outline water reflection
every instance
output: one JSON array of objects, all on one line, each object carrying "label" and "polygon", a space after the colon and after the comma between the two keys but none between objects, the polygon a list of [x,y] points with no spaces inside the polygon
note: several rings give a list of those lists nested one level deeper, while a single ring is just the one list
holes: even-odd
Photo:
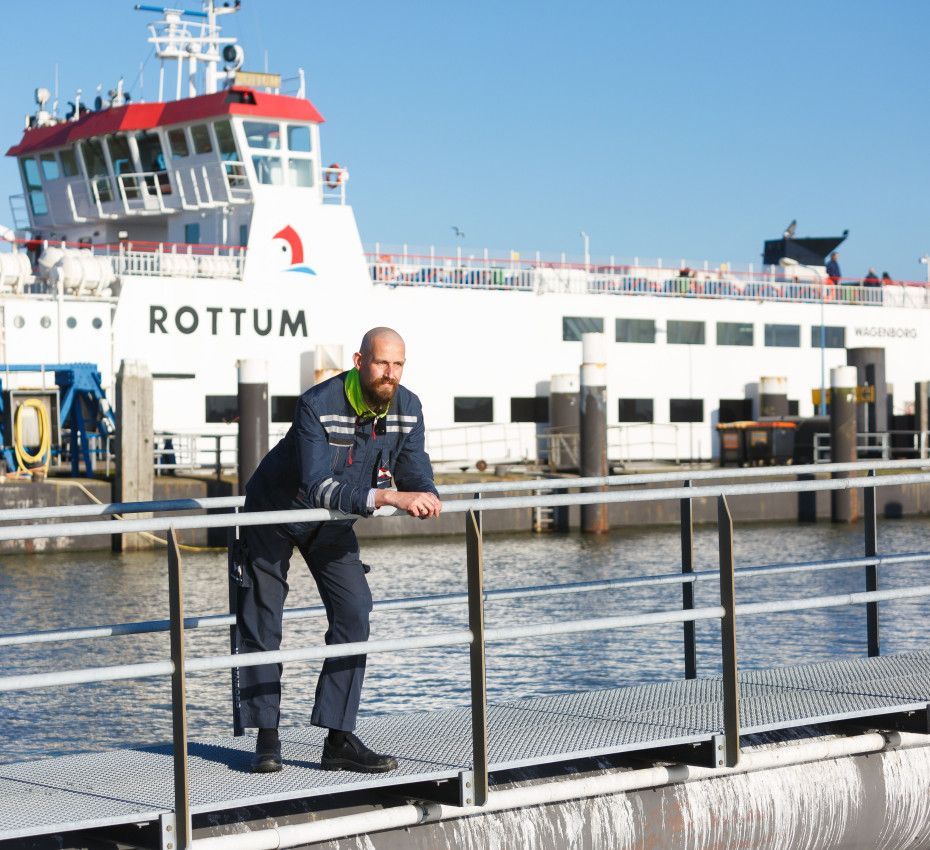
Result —
[{"label": "water reflection", "polygon": [[[114,554],[5,555],[0,567],[0,594],[4,607],[4,633],[168,617],[165,552]],[[170,685],[165,678],[6,694],[0,696],[0,762],[170,740]],[[608,687],[683,675],[681,625],[640,629],[570,635],[488,647],[488,685],[491,700]],[[485,544],[488,587],[546,584],[677,571],[679,562],[678,528],[615,531],[605,538],[515,535],[489,537]],[[865,653],[865,608],[861,606],[745,618],[738,625],[740,664],[746,668],[797,663]],[[367,714],[459,706],[468,702],[468,652],[464,647],[371,657],[362,708]],[[369,577],[375,599],[464,591],[464,543],[458,539],[365,542],[365,561],[375,566]],[[616,615],[680,607],[681,587],[672,585],[490,602],[487,611],[488,626]],[[861,555],[862,526],[854,527],[737,525],[735,547],[737,566]],[[4,674],[165,659],[169,651],[166,633],[0,649]],[[739,602],[865,590],[863,569],[742,579],[736,588]],[[227,598],[224,554],[185,554],[185,600],[189,616],[225,611]],[[189,677],[189,722],[192,737],[230,731],[228,673],[209,673]],[[420,634],[464,627],[467,618],[464,604],[375,614],[372,639]],[[930,599],[882,603],[882,652],[896,652],[927,648],[924,624],[930,615]],[[283,726],[308,723],[318,664],[293,664],[284,670]],[[880,524],[880,552],[930,550],[930,519],[908,519]],[[697,623],[699,672],[706,674],[718,669],[719,645],[717,624]],[[292,561],[290,606],[316,605],[320,601],[301,561]],[[226,628],[189,633],[189,656],[228,652]],[[285,646],[321,643],[323,620],[319,618],[285,623]],[[695,565],[699,569],[716,566],[717,533],[713,526],[695,530]],[[926,562],[887,567],[881,586],[925,584]],[[716,584],[712,581],[697,584],[697,605],[716,604]]]}]

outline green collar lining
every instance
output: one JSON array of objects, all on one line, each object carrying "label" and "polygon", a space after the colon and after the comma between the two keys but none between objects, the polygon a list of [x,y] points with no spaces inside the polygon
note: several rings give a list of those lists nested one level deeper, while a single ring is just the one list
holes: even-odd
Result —
[{"label": "green collar lining", "polygon": [[370,408],[364,398],[360,383],[360,377],[357,368],[353,368],[346,373],[345,384],[345,392],[347,399],[360,419],[369,417],[377,419],[387,415],[387,409],[380,413],[375,411]]}]

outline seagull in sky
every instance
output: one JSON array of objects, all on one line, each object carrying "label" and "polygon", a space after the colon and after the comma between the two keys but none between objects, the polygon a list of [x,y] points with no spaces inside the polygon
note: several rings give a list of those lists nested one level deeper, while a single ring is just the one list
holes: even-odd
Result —
[{"label": "seagull in sky", "polygon": [[464,231],[459,228],[458,226],[452,225],[451,228],[457,238],[465,239],[465,235]]}]

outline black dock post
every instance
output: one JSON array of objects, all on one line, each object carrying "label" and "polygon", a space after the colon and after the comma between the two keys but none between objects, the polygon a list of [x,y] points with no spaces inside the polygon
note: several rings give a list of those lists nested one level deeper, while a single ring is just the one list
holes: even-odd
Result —
[{"label": "black dock post", "polygon": [[269,404],[267,378],[267,361],[255,359],[247,359],[238,361],[238,469],[239,495],[245,494],[245,485],[268,450]]},{"label": "black dock post", "polygon": [[[841,463],[854,462],[857,458],[857,435],[856,402],[857,372],[854,366],[841,366],[831,369],[830,427],[831,439],[831,463]],[[836,523],[854,523],[858,516],[858,493],[854,490],[833,490],[831,494],[831,520]],[[832,478],[849,478],[851,473],[832,473]]]},{"label": "black dock post", "polygon": [[[604,333],[582,333],[583,359],[581,367],[580,394],[580,476],[585,477],[607,477],[607,439],[606,388],[607,378],[606,355],[606,338]],[[581,525],[583,533],[606,533],[609,529],[606,503],[581,505]],[[585,488],[585,492],[605,492],[605,486]]]}]

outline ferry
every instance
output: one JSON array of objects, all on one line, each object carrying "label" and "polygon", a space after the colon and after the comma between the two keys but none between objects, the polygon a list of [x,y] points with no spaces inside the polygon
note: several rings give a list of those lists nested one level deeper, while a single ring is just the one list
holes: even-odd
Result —
[{"label": "ferry", "polygon": [[[46,88],[38,88],[21,138],[8,149],[22,180],[0,258],[0,360],[4,364],[95,363],[108,396],[122,360],[144,360],[153,375],[156,430],[171,435],[227,434],[234,446],[238,360],[266,359],[273,432],[286,430],[298,395],[313,383],[349,367],[363,330],[376,325],[395,326],[407,340],[405,383],[422,398],[434,461],[451,464],[535,459],[550,418],[550,390],[577,391],[583,332],[599,331],[607,335],[608,414],[612,445],[627,456],[702,460],[715,456],[717,423],[759,416],[760,384],[774,380],[787,400],[789,414],[814,415],[813,394],[854,347],[883,348],[894,414],[913,411],[916,382],[927,377],[930,289],[918,281],[874,285],[828,279],[824,259],[844,239],[801,239],[792,227],[766,245],[762,262],[738,268],[728,263],[545,257],[540,255],[363,244],[350,202],[348,164],[322,150],[323,115],[308,98],[302,69],[291,79],[246,70],[243,46],[222,33],[221,21],[240,7],[208,1],[194,11],[138,5],[151,19],[148,39],[160,64],[157,101],[132,100],[120,80],[90,102],[78,95],[62,110]],[[7,374],[5,387],[32,380],[26,373]]]}]

